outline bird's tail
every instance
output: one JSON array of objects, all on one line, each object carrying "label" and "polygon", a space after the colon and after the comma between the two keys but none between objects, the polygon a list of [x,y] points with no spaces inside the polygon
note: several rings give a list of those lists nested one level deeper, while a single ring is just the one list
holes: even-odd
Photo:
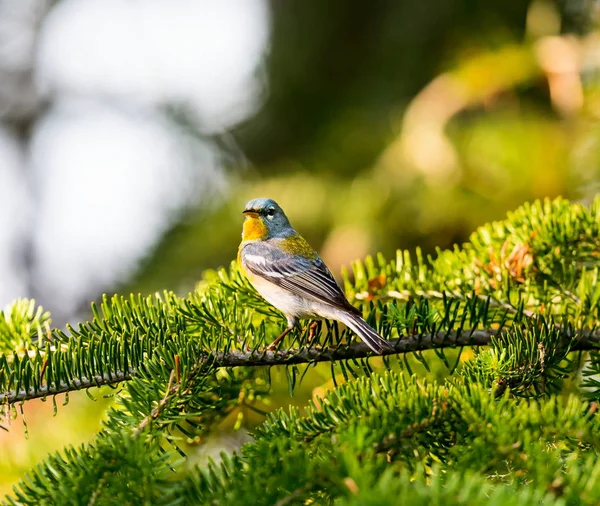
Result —
[{"label": "bird's tail", "polygon": [[388,341],[384,340],[362,317],[353,313],[347,312],[340,319],[345,325],[352,329],[371,350],[380,355],[384,349],[393,349],[393,345]]}]

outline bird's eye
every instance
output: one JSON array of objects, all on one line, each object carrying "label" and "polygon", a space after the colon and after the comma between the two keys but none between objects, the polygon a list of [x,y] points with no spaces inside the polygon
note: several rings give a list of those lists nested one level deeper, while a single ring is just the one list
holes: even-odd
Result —
[{"label": "bird's eye", "polygon": [[271,219],[274,217],[275,213],[275,209],[273,208],[269,208],[267,212],[267,216],[270,220]]}]

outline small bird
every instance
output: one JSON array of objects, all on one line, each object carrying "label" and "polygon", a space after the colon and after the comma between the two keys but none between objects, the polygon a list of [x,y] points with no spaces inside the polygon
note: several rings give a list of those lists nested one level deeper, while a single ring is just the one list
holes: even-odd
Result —
[{"label": "small bird", "polygon": [[359,310],[350,304],[328,268],[306,240],[293,229],[284,212],[276,202],[270,199],[260,198],[249,201],[243,212],[245,219],[243,225],[242,240],[238,253],[238,262],[249,280],[264,299],[285,314],[289,325],[268,349],[274,349],[281,340],[295,327],[298,318],[329,319],[340,321],[353,330],[367,345],[374,353],[381,354],[384,349],[393,349],[392,344],[383,339],[364,321]]}]

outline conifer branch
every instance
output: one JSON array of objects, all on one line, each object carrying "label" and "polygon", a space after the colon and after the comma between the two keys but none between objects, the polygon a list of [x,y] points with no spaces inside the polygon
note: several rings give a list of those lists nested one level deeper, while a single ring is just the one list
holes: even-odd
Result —
[{"label": "conifer branch", "polygon": [[[294,365],[344,360],[361,359],[375,356],[363,342],[356,342],[347,346],[335,348],[313,347],[272,351],[265,349],[241,351],[218,352],[206,355],[202,363],[211,362],[215,368],[230,367],[268,367],[280,365]],[[465,330],[461,332],[445,332],[422,335],[410,335],[394,341],[394,349],[384,350],[381,356],[387,356],[422,351],[455,347],[474,346],[488,346],[493,338],[501,333],[496,330]],[[0,394],[0,404],[12,404],[23,401],[79,390],[108,385],[114,385],[130,380],[135,373],[135,369],[131,368],[126,371],[117,371],[102,376],[75,378],[69,383],[64,382],[58,385],[46,386],[33,390],[6,391]],[[584,329],[565,333],[565,345],[572,351],[585,351],[595,349],[600,345],[600,330]]]},{"label": "conifer branch", "polygon": [[109,385],[115,385],[124,381],[130,380],[135,371],[133,368],[126,371],[116,371],[104,375],[91,378],[84,377],[80,378],[74,378],[70,383],[62,382],[57,385],[44,386],[36,390],[30,390],[22,389],[18,391],[11,391],[0,393],[0,405],[5,404],[11,404],[23,401],[39,398],[44,398],[50,395],[55,395],[80,390],[84,390],[89,388],[98,387]]},{"label": "conifer branch", "polygon": [[[65,330],[51,329],[49,315],[31,301],[18,301],[0,313],[0,408],[18,402],[96,386],[125,384],[94,443],[51,455],[23,478],[3,504],[99,504],[116,497],[126,504],[202,504],[324,502],[349,505],[370,502],[416,504],[454,501],[459,491],[465,503],[524,504],[600,504],[600,441],[597,428],[600,394],[600,196],[590,208],[560,200],[525,205],[502,222],[485,225],[473,234],[469,243],[427,258],[420,252],[399,251],[394,261],[379,255],[356,263],[344,282],[349,299],[362,301],[363,316],[382,336],[396,345],[386,356],[416,352],[415,358],[429,372],[415,376],[407,359],[405,371],[398,371],[394,359],[366,361],[376,357],[347,330],[327,322],[320,341],[310,342],[310,331],[300,328],[278,352],[265,349],[282,324],[281,315],[259,298],[236,267],[206,274],[202,286],[184,299],[170,292],[147,297],[114,295],[92,305],[92,319]],[[262,413],[266,421],[253,429],[253,443],[203,470],[186,467],[173,476],[177,464],[165,449],[166,443],[182,454],[181,435],[200,440],[233,410],[265,400],[267,383],[258,367],[284,366],[291,391],[304,379],[301,364],[332,363],[331,374],[350,379],[305,408]],[[443,349],[488,346],[486,350],[454,362]],[[501,485],[494,478],[517,484],[521,491]],[[590,350],[583,361],[574,352]],[[410,470],[402,479],[397,468]],[[582,377],[581,391],[573,384]],[[385,375],[371,369],[386,369]]]}]

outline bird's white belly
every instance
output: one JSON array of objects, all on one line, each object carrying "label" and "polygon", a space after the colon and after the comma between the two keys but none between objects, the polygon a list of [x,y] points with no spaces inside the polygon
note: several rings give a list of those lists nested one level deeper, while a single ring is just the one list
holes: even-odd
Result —
[{"label": "bird's white belly", "polygon": [[287,315],[303,318],[329,317],[322,314],[321,306],[325,305],[309,299],[298,296],[258,276],[251,276],[249,278],[255,288],[264,299],[272,305]]}]

